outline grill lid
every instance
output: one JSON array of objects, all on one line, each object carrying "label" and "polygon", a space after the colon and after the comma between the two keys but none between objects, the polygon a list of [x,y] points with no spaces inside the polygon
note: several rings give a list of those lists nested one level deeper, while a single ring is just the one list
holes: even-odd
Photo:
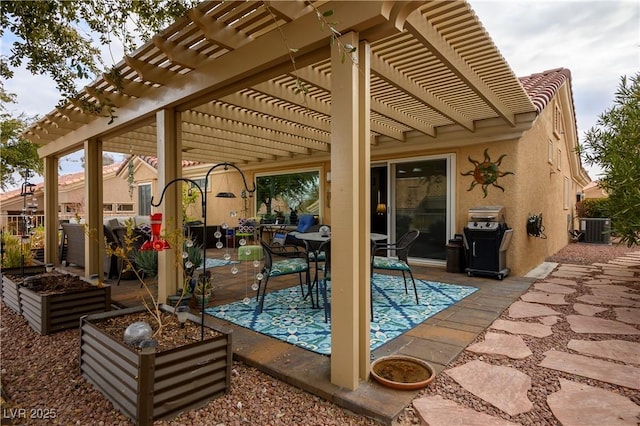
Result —
[{"label": "grill lid", "polygon": [[469,209],[468,214],[468,222],[495,222],[504,223],[505,219],[505,210],[504,206],[477,206]]}]

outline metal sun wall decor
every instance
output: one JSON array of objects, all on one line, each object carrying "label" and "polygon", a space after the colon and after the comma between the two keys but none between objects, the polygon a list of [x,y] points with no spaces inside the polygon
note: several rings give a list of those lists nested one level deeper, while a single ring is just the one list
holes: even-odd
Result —
[{"label": "metal sun wall decor", "polygon": [[500,171],[499,167],[503,158],[506,157],[506,153],[500,156],[497,161],[492,162],[487,149],[484,150],[484,160],[481,162],[474,160],[469,156],[468,159],[474,165],[474,169],[460,174],[463,176],[473,176],[474,179],[471,183],[467,191],[471,191],[477,184],[481,185],[484,194],[483,199],[488,195],[487,190],[488,186],[491,185],[505,191],[503,187],[497,184],[498,178],[508,175],[514,175],[514,173],[509,171],[505,172]]}]

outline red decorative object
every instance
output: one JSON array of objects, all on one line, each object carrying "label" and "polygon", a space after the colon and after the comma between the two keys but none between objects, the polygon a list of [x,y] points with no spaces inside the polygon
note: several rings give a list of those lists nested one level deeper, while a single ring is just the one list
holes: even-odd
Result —
[{"label": "red decorative object", "polygon": [[144,242],[140,248],[141,251],[149,250],[153,250],[160,251],[171,248],[167,241],[163,240],[161,237],[162,213],[155,213],[150,215],[151,231],[152,232],[151,239]]}]

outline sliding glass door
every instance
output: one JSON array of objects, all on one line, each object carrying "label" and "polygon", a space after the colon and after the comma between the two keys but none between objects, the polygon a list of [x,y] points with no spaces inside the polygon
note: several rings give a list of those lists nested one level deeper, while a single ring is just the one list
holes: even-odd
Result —
[{"label": "sliding glass door", "polygon": [[420,236],[411,249],[410,256],[416,258],[442,260],[446,259],[446,250],[445,246],[450,232],[450,219],[452,214],[451,191],[451,167],[452,161],[451,156],[436,158],[394,163],[392,165],[391,181],[392,197],[395,201],[390,219],[393,239],[397,239],[411,228],[420,230]]}]

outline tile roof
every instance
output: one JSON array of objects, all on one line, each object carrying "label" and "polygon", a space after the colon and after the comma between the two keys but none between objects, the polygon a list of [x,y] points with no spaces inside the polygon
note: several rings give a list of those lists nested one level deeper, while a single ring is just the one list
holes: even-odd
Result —
[{"label": "tile roof", "polygon": [[538,114],[546,107],[565,81],[570,81],[571,77],[571,71],[565,68],[557,68],[523,77],[519,77],[519,80],[535,107]]},{"label": "tile roof", "polygon": [[[58,181],[58,185],[60,188],[76,183],[84,182],[84,171],[78,172],[59,176]],[[0,199],[5,201],[20,195],[21,189],[19,188],[11,191],[4,192],[0,194]],[[117,172],[121,167],[123,163],[121,162],[103,166],[103,175],[114,172]],[[35,191],[36,193],[44,191],[44,182],[39,182],[35,184]]]}]

